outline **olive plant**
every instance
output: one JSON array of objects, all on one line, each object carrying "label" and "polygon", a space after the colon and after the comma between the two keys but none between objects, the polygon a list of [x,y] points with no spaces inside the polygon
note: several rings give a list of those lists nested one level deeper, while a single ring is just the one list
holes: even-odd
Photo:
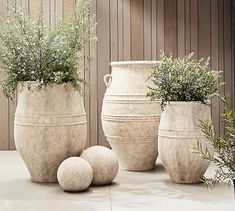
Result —
[{"label": "olive plant", "polygon": [[82,59],[78,56],[79,52],[83,52],[85,45],[97,39],[94,33],[95,25],[94,18],[90,16],[90,0],[79,0],[74,11],[67,19],[61,20],[54,26],[49,27],[43,17],[43,10],[42,8],[36,19],[31,18],[25,11],[24,6],[16,6],[16,1],[11,1],[7,13],[0,26],[0,68],[3,74],[3,79],[1,82],[4,94],[9,98],[13,97],[18,85],[20,82],[29,81],[37,82],[37,86],[39,89],[48,85],[67,83],[71,83],[75,89],[81,89],[83,81],[79,75],[78,69]]},{"label": "olive plant", "polygon": [[[224,115],[223,113],[225,128],[225,132],[223,136],[216,136],[214,132],[213,127],[212,121],[201,122],[200,128],[204,134],[208,141],[208,147],[203,147],[201,142],[198,141],[196,145],[193,147],[196,153],[197,153],[203,158],[210,161],[216,165],[216,170],[215,174],[213,178],[204,178],[203,180],[204,184],[208,187],[214,187],[217,183],[222,182],[226,183],[229,187],[232,183],[234,186],[234,192],[235,190],[235,111],[230,105],[230,103],[222,98],[226,106],[226,111]],[[215,153],[213,154],[210,153],[210,147],[213,148]]]},{"label": "olive plant", "polygon": [[149,77],[152,82],[152,85],[148,87],[150,91],[146,94],[152,99],[160,99],[161,103],[162,111],[167,102],[172,101],[199,101],[204,104],[208,103],[208,100],[214,95],[218,95],[220,88],[219,77],[220,79],[220,72],[211,69],[209,63],[209,59],[202,59],[198,61],[193,59],[193,53],[189,54],[182,58],[173,58],[172,55],[168,56],[162,53],[160,57],[160,63],[155,66]]}]

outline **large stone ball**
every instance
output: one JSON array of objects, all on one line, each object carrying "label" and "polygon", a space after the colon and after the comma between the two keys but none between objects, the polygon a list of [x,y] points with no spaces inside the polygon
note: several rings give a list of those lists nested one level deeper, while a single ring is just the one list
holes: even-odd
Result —
[{"label": "large stone ball", "polygon": [[70,157],[62,162],[58,169],[57,174],[57,178],[60,185],[65,191],[76,192],[85,190],[89,187],[91,183],[93,178],[93,174],[92,169],[89,163],[85,160],[81,158],[77,157]]},{"label": "large stone ball", "polygon": [[115,178],[118,172],[119,164],[118,166],[118,161],[115,154],[114,155],[113,151],[105,147],[101,146],[94,146],[87,149],[82,153],[81,157],[86,160],[88,161],[92,168],[93,172],[93,176],[92,185],[106,185],[111,183]]}]

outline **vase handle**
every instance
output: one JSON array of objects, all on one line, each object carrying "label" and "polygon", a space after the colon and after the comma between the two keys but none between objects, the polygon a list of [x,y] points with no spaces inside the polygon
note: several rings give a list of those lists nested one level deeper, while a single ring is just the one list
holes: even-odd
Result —
[{"label": "vase handle", "polygon": [[112,74],[106,74],[104,77],[104,82],[106,86],[106,88],[109,88],[111,84],[112,80]]}]

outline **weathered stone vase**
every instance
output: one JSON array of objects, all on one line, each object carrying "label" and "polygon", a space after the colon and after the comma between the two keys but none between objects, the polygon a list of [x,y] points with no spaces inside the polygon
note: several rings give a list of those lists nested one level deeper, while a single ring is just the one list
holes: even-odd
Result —
[{"label": "weathered stone vase", "polygon": [[[159,152],[159,156],[163,164],[170,176],[172,182],[177,183],[198,183],[206,171],[210,163],[209,161],[205,160],[198,155],[193,152],[192,146],[197,143],[197,140],[201,142],[203,147],[208,147],[208,141],[207,141],[199,127],[200,121],[209,120],[211,119],[211,106],[204,105],[199,102],[169,102],[166,106],[161,116],[161,119],[159,127],[158,144]],[[212,149],[209,147],[211,153],[213,153]]]},{"label": "weathered stone vase", "polygon": [[25,82],[19,86],[18,93],[17,106],[15,115],[14,132],[16,147],[27,167],[31,176],[32,181],[37,182],[57,182],[57,170],[62,161],[69,157],[80,155],[84,148],[87,134],[87,125],[86,116],[83,103],[83,99],[79,92],[73,88],[71,84],[55,85],[44,88],[38,91],[35,87],[36,82],[32,82],[30,85],[30,91],[28,88],[29,82]]},{"label": "weathered stone vase", "polygon": [[158,154],[157,145],[157,136],[160,117],[160,105],[159,101],[150,101],[150,99],[146,97],[148,81],[146,81],[153,66],[157,65],[157,62],[142,61],[142,62],[135,61],[131,62],[111,62],[112,70],[112,74],[105,75],[104,79],[107,87],[103,101],[102,116],[101,115],[103,129],[106,137],[118,159],[120,168],[126,170],[135,170],[137,171],[150,170],[154,168],[156,159]]}]

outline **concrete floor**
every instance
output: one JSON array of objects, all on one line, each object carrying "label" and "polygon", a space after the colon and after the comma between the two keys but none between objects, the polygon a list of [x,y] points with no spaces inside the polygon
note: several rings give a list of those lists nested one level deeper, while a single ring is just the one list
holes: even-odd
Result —
[{"label": "concrete floor", "polygon": [[[180,185],[171,183],[163,167],[157,163],[155,171],[145,172],[136,172],[120,171],[115,181],[111,186],[97,187],[91,187],[88,191],[80,193],[67,193],[61,190],[58,184],[39,184],[31,182],[25,166],[16,151],[6,152],[2,151],[0,154],[0,211],[91,211],[123,211],[127,210],[134,211],[190,211],[235,211],[235,201],[233,197],[233,191],[232,187],[228,188],[222,184],[218,185],[214,190],[210,190],[203,188],[201,184],[193,185]],[[207,175],[213,174],[213,166],[208,170]]]}]

